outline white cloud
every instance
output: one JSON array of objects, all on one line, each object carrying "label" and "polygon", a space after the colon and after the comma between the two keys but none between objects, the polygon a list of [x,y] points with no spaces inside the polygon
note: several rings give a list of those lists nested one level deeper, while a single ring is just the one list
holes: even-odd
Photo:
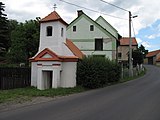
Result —
[{"label": "white cloud", "polygon": [[156,33],[158,34],[153,34],[148,36],[144,36],[149,39],[154,39],[158,37],[160,37],[160,33]]},{"label": "white cloud", "polygon": [[151,46],[149,42],[145,41],[146,42],[142,42],[142,45],[146,48],[151,48]]},{"label": "white cloud", "polygon": [[139,38],[136,38],[138,44],[141,44],[142,42],[143,41]]}]

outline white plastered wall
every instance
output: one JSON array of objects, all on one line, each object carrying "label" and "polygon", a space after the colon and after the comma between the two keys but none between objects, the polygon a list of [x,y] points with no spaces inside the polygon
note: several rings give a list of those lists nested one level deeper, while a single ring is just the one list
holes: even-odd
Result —
[{"label": "white plastered wall", "polygon": [[77,62],[63,62],[63,66],[62,64],[63,68],[63,69],[61,73],[61,87],[75,87],[76,85],[76,74],[77,66]]},{"label": "white plastered wall", "polygon": [[38,71],[37,66],[37,62],[31,62],[31,67],[32,65],[31,70],[31,86],[37,87],[37,69]]},{"label": "white plastered wall", "polygon": [[[46,62],[32,62],[32,72],[31,81],[31,85],[36,87],[41,90],[47,89],[50,87],[48,86],[47,85],[47,76],[43,73],[48,71],[52,72],[52,88],[63,87],[65,88],[70,87],[75,87],[76,85],[76,74],[77,66],[77,62],[62,62],[64,63],[58,62],[48,62],[44,61]],[[60,64],[60,66],[55,66],[53,65],[58,65],[56,64]]]}]

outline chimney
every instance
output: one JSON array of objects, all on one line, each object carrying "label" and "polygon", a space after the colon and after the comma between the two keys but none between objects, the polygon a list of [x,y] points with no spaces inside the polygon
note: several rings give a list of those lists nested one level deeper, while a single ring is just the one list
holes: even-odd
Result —
[{"label": "chimney", "polygon": [[82,10],[77,10],[78,16],[78,17],[82,15],[83,13],[83,11]]}]

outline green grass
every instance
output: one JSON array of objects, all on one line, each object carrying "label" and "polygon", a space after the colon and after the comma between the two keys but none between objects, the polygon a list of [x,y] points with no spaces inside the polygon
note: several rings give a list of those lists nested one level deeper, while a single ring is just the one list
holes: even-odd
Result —
[{"label": "green grass", "polygon": [[70,88],[63,88],[51,89],[43,90],[39,90],[33,87],[23,88],[8,90],[1,90],[0,93],[0,103],[8,102],[12,101],[17,102],[21,102],[29,100],[31,100],[32,96],[33,97],[43,96],[48,97],[63,96],[75,93],[77,93],[85,91],[85,89],[79,86],[78,87]]}]

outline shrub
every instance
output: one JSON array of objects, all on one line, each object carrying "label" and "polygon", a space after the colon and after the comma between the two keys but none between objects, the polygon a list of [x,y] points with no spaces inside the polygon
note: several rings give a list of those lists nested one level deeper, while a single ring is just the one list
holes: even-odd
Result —
[{"label": "shrub", "polygon": [[117,82],[120,78],[120,74],[121,74],[120,70],[120,66],[118,65],[114,62],[109,60],[109,59],[101,57],[97,57],[89,56],[90,57],[86,57],[82,60],[78,62],[77,71],[77,84],[87,88],[91,88],[92,89],[101,87],[105,86],[109,83]]}]

